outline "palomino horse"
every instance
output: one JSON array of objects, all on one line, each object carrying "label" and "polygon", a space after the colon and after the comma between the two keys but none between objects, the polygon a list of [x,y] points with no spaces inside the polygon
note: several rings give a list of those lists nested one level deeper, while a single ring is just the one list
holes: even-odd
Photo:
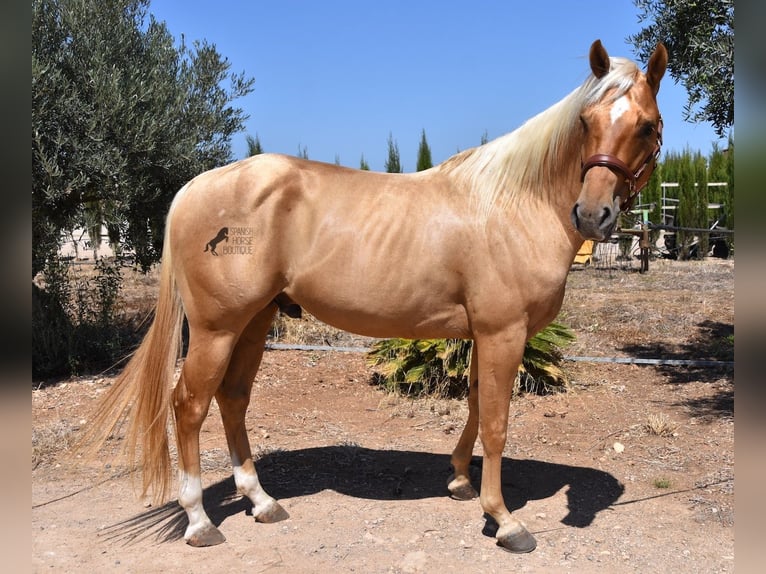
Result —
[{"label": "palomino horse", "polygon": [[[501,491],[501,458],[506,440],[512,385],[527,340],[554,318],[560,308],[570,265],[584,238],[602,240],[610,235],[621,209],[625,209],[650,176],[661,141],[661,119],[655,99],[667,64],[667,50],[658,44],[644,74],[629,60],[609,57],[599,40],[589,48],[591,76],[570,94],[511,133],[460,154],[427,171],[402,175],[361,171],[279,155],[260,155],[199,175],[176,194],[168,215],[156,316],[145,339],[110,390],[92,423],[95,444],[102,444],[127,413],[130,419],[126,442],[133,461],[140,452],[144,489],[163,499],[172,481],[167,428],[174,410],[179,466],[179,501],[190,519],[184,538],[192,546],[214,545],[226,540],[204,512],[200,471],[199,431],[214,396],[220,408],[238,490],[252,501],[255,521],[272,522],[287,517],[285,510],[261,488],[245,428],[245,415],[268,329],[278,308],[305,309],[320,320],[344,330],[375,337],[470,338],[475,342],[470,371],[469,417],[451,459],[455,475],[447,487],[455,499],[469,499],[478,496],[469,479],[469,462],[479,433],[484,451],[480,505],[498,524],[496,538],[501,546],[516,553],[534,550],[536,540],[507,509]],[[171,386],[180,354],[183,315],[188,320],[189,346],[177,385]]]}]

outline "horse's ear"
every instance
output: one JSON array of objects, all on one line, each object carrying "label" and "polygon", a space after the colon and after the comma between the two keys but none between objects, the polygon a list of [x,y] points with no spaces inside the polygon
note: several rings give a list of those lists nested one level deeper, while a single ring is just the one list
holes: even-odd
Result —
[{"label": "horse's ear", "polygon": [[589,56],[591,69],[595,77],[600,79],[608,73],[610,69],[610,62],[608,54],[600,40],[595,40],[591,46]]},{"label": "horse's ear", "polygon": [[662,42],[658,44],[650,59],[647,67],[646,76],[647,82],[656,96],[659,90],[661,80],[665,73],[668,61],[668,57],[667,50]]}]

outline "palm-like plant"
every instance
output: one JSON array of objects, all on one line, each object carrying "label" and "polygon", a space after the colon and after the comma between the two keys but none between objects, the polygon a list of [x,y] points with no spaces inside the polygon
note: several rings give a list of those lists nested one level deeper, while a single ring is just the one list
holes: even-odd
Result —
[{"label": "palm-like plant", "polygon": [[[368,364],[377,368],[383,385],[390,390],[410,394],[450,397],[463,397],[467,391],[467,378],[472,341],[457,339],[404,339],[396,338],[382,340],[374,344],[368,356]],[[572,331],[562,324],[552,323],[531,338],[526,345],[523,360],[514,384],[514,395],[522,391],[544,393],[564,390],[568,384],[568,377],[560,366],[562,358],[561,349],[575,339]]]},{"label": "palm-like plant", "polygon": [[569,377],[560,365],[563,359],[561,350],[574,340],[574,333],[566,326],[559,323],[553,322],[535,335],[526,344],[523,358],[515,384],[514,393],[524,390],[529,392],[540,393],[554,392],[566,389],[569,383]]}]

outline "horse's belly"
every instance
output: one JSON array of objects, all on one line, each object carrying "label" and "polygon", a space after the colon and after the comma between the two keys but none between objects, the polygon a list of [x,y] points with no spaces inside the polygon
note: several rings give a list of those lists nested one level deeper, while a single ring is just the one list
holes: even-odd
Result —
[{"label": "horse's belly", "polygon": [[423,304],[416,307],[403,302],[398,305],[384,297],[368,299],[359,295],[355,298],[315,298],[311,296],[292,293],[290,296],[308,312],[321,321],[342,330],[365,336],[381,338],[471,338],[465,308],[457,304]]}]

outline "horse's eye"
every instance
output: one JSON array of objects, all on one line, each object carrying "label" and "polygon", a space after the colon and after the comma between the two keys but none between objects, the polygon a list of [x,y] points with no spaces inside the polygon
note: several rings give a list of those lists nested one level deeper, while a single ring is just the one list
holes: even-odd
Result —
[{"label": "horse's eye", "polygon": [[587,122],[584,117],[585,116],[580,115],[579,119],[584,131],[586,132],[588,131],[588,127]]},{"label": "horse's eye", "polygon": [[646,122],[642,125],[640,129],[640,133],[641,137],[648,137],[652,136],[655,132],[656,128],[655,128],[654,124]]}]

